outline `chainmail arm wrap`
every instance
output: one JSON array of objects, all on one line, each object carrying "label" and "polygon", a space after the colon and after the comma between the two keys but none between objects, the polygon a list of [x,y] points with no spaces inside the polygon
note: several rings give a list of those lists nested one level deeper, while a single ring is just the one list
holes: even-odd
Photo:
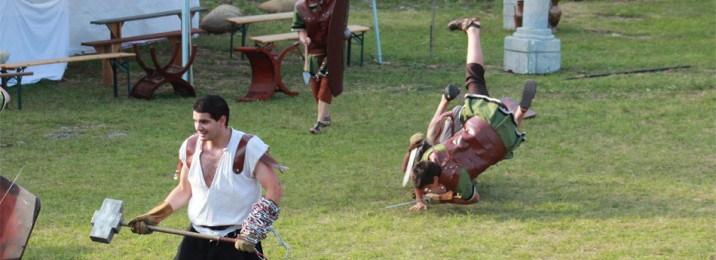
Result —
[{"label": "chainmail arm wrap", "polygon": [[278,219],[280,211],[279,207],[272,200],[262,197],[259,201],[253,204],[251,212],[242,225],[241,234],[248,235],[245,239],[252,243],[256,243],[265,238],[267,232],[269,232],[273,222]]}]

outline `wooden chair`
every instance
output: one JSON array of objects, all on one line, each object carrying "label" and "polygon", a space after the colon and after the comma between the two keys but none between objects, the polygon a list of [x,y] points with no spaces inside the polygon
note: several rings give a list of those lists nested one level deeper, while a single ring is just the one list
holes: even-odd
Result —
[{"label": "wooden chair", "polygon": [[169,82],[174,88],[174,93],[186,97],[195,97],[196,93],[192,85],[181,77],[190,67],[194,60],[198,46],[193,44],[188,62],[185,66],[181,66],[176,58],[181,55],[177,55],[181,47],[180,43],[175,43],[173,53],[169,62],[162,67],[159,63],[154,48],[150,46],[150,52],[154,68],[147,67],[139,55],[138,45],[133,46],[136,56],[136,60],[140,67],[145,71],[146,75],[137,81],[133,87],[130,95],[135,98],[148,99],[153,98],[153,92],[162,85]]},{"label": "wooden chair", "polygon": [[[126,43],[147,42],[155,42],[167,39],[170,43],[181,42],[182,32],[180,29],[175,31],[172,31],[133,36],[122,38],[122,37],[105,40],[92,41],[88,42],[82,42],[81,45],[93,47],[98,54],[105,54],[118,52],[122,49],[122,45]],[[110,71],[110,65],[107,61],[102,63],[103,73],[103,79],[105,84],[109,84],[111,82]],[[191,35],[207,33],[206,31],[198,28],[191,28]],[[114,32],[112,36],[116,36]]]},{"label": "wooden chair", "polygon": [[237,101],[244,102],[262,100],[269,100],[275,91],[279,91],[291,96],[297,96],[299,93],[288,90],[282,81],[281,72],[281,63],[285,56],[289,51],[298,49],[298,43],[295,43],[280,52],[274,52],[270,51],[275,47],[275,44],[271,44],[261,47],[237,47],[233,50],[243,53],[248,57],[252,70],[252,81],[248,93],[243,97]]}]

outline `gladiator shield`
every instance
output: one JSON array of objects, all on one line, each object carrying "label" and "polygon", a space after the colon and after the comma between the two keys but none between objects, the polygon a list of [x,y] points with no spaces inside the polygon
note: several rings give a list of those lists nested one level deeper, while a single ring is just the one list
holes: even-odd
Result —
[{"label": "gladiator shield", "polygon": [[15,183],[0,175],[0,259],[21,259],[40,210],[40,200],[36,196]]},{"label": "gladiator shield", "polygon": [[329,71],[328,82],[332,92],[333,96],[339,96],[343,91],[343,78],[345,63],[345,42],[346,38],[344,33],[347,27],[349,3],[349,0],[335,0],[333,10],[329,24],[328,32],[327,36],[328,40],[327,53],[327,64],[329,64]]}]

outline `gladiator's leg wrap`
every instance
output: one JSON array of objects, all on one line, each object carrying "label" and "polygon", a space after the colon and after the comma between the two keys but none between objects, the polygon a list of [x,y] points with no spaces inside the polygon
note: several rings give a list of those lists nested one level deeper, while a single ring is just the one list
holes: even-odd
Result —
[{"label": "gladiator's leg wrap", "polygon": [[256,243],[265,238],[267,232],[269,232],[273,222],[278,218],[280,211],[279,207],[272,201],[262,196],[259,201],[253,204],[251,212],[242,225],[241,234],[247,235],[243,238],[252,243]]}]

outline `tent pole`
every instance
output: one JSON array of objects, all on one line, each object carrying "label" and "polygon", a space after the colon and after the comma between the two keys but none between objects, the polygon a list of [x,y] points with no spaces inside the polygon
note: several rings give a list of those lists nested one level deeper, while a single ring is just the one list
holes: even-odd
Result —
[{"label": "tent pole", "polygon": [[372,4],[374,20],[374,24],[376,35],[378,62],[378,64],[382,64],[382,59],[380,39],[379,25],[378,23],[376,1],[372,0]]}]

